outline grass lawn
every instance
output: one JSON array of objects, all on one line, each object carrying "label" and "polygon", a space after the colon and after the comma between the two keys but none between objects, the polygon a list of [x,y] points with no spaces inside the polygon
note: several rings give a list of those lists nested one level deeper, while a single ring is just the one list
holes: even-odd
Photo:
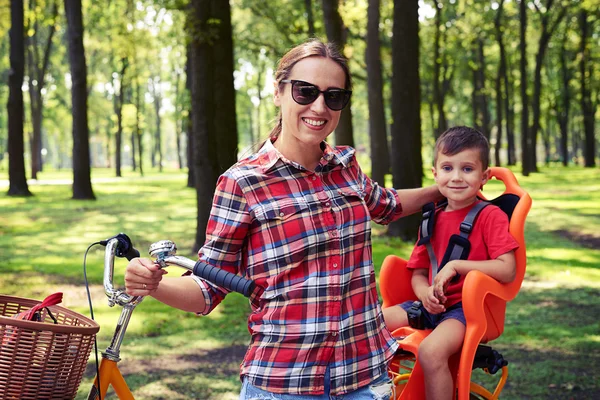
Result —
[{"label": "grass lawn", "polygon": [[[505,399],[600,399],[600,212],[600,169],[558,168],[541,168],[541,173],[525,177],[516,173],[520,183],[533,197],[533,206],[526,224],[528,271],[519,296],[508,305],[505,334],[492,344],[509,362],[509,379],[501,397]],[[126,170],[124,178],[110,179],[114,171],[93,170],[95,201],[72,201],[70,186],[62,181],[71,179],[70,172],[43,172],[39,182],[29,185],[34,197],[16,198],[6,196],[7,171],[0,171],[0,253],[3,259],[0,275],[0,293],[40,299],[56,291],[65,292],[63,305],[89,316],[83,281],[83,256],[89,244],[121,232],[127,233],[143,254],[154,241],[169,239],[177,244],[180,255],[195,258],[191,251],[195,233],[196,191],[185,187],[187,176],[179,171],[148,172],[144,178]],[[136,309],[123,346],[121,367],[136,397],[146,399],[237,399],[240,385],[237,373],[248,339],[245,319],[250,307],[242,296],[233,294],[210,316],[201,318],[171,309],[149,298]],[[107,306],[102,284],[103,248],[93,247],[87,257],[87,269],[96,318],[100,324],[99,350],[107,347],[120,311]],[[375,227],[373,238],[373,251],[376,270],[388,253],[408,257],[413,245],[385,236],[383,228]],[[93,370],[91,362],[77,398],[85,398],[91,384]],[[126,261],[118,260],[115,269],[115,285],[122,283]],[[488,384],[496,379],[476,370],[474,379]],[[485,194],[492,198],[499,185],[491,181],[485,188]],[[172,267],[169,275],[178,275],[180,271]]]}]

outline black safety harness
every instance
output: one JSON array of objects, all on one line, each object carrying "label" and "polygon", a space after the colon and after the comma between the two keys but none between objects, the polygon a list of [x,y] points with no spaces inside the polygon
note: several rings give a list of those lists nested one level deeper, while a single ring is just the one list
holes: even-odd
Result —
[{"label": "black safety harness", "polygon": [[[434,203],[428,203],[423,208],[423,215],[420,228],[419,239],[416,245],[425,245],[429,256],[431,267],[431,284],[437,274],[450,260],[466,260],[470,254],[471,245],[468,239],[479,213],[487,206],[492,203],[485,201],[480,201],[471,208],[465,218],[460,225],[460,230],[459,234],[453,234],[450,239],[441,263],[439,265],[431,244],[435,221],[435,215],[437,210],[446,206],[448,202],[444,201],[436,206]],[[457,279],[458,276],[453,279]]]}]

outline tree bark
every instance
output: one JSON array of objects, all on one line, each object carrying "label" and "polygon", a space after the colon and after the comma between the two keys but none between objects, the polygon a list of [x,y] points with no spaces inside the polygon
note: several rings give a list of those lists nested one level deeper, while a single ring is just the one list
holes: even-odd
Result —
[{"label": "tree bark", "polygon": [[[194,248],[195,252],[204,244],[206,228],[210,213],[215,184],[220,173],[237,161],[237,128],[235,115],[235,93],[233,85],[233,46],[231,24],[231,11],[229,3],[218,0],[200,0],[193,2],[190,18],[191,38],[191,56],[190,65],[192,73],[188,75],[191,79],[193,145],[193,164],[197,197],[197,227]],[[216,19],[218,27],[213,26]]]},{"label": "tree bark", "polygon": [[[48,25],[48,31],[41,57],[38,53],[38,38],[40,38],[40,29],[37,15],[35,19],[33,30],[33,34],[28,41],[28,61],[30,82],[29,87],[32,130],[32,137],[30,142],[31,156],[31,175],[32,179],[37,179],[37,173],[42,171],[43,167],[43,161],[41,152],[43,143],[42,136],[43,104],[43,90],[45,86],[45,79],[48,68],[50,56],[52,48],[52,42],[56,29],[56,20],[58,13],[58,6],[56,2],[52,2],[50,12],[50,16],[45,18],[51,19],[52,23]],[[33,14],[36,6],[33,0],[30,4],[30,10]],[[31,84],[33,80],[37,83],[35,85]]]},{"label": "tree bark", "polygon": [[435,21],[434,50],[434,60],[433,95],[437,111],[437,126],[434,130],[434,135],[436,139],[447,129],[447,124],[446,115],[444,110],[445,94],[444,85],[445,87],[445,82],[440,82],[442,66],[442,57],[440,53],[440,43],[442,19],[442,5],[438,0],[434,0],[434,4],[436,9]]},{"label": "tree bark", "polygon": [[312,0],[304,0],[306,13],[307,13],[307,20],[309,37],[314,37],[315,33],[314,18],[312,10]]},{"label": "tree bark", "polygon": [[526,0],[520,0],[520,76],[521,80],[520,87],[520,91],[522,107],[521,126],[521,147],[522,169],[522,174],[527,177],[532,171],[529,148],[529,121],[528,112],[529,103],[527,91],[527,84],[528,80],[527,75],[526,35],[527,25],[527,11]]},{"label": "tree bark", "polygon": [[565,28],[565,33],[561,43],[560,58],[562,90],[559,96],[558,104],[561,104],[556,113],[559,125],[560,133],[560,145],[559,145],[562,164],[563,166],[567,166],[569,161],[568,146],[568,125],[570,110],[570,104],[571,100],[570,87],[571,73],[568,64],[568,57],[566,48],[567,32]]},{"label": "tree bark", "polygon": [[384,106],[382,70],[380,55],[379,22],[380,20],[380,0],[369,0],[368,9],[367,41],[366,52],[367,78],[369,117],[369,127],[371,151],[371,178],[385,187],[385,174],[389,173],[390,167]]},{"label": "tree bark", "polygon": [[[322,0],[324,23],[327,36],[329,41],[336,44],[342,53],[343,53],[347,38],[347,30],[338,9],[339,5],[339,0]],[[338,125],[335,131],[335,145],[345,145],[354,146],[353,136],[352,115],[351,108],[352,102],[351,99],[347,106],[342,111]]]},{"label": "tree bark", "polygon": [[495,159],[495,166],[501,166],[501,154],[503,135],[503,108],[504,104],[503,99],[502,83],[505,75],[506,75],[506,66],[503,39],[503,28],[501,24],[504,0],[500,0],[498,11],[495,18],[495,24],[496,36],[500,51],[500,59],[496,81],[496,142],[494,151]]},{"label": "tree bark", "polygon": [[127,86],[126,75],[127,69],[129,64],[128,59],[125,57],[121,59],[121,69],[119,72],[119,87],[115,94],[113,106],[114,106],[114,111],[117,117],[117,130],[116,135],[115,156],[116,176],[121,178],[122,174],[121,170],[122,162],[122,149],[123,127],[123,118],[122,113],[124,101],[124,93]]},{"label": "tree bark", "polygon": [[[422,140],[421,135],[420,104],[419,49],[419,36],[418,3],[414,1],[394,0],[392,52],[392,66],[393,70],[392,87],[392,115],[393,121],[392,130],[392,162],[393,186],[398,189],[422,187],[423,163],[421,155]],[[405,240],[415,240],[418,229],[419,214],[415,214],[409,217],[402,218],[389,226],[388,234],[400,237]]]},{"label": "tree bark", "polygon": [[31,196],[32,194],[29,190],[25,173],[23,124],[24,110],[22,88],[24,77],[25,60],[24,47],[25,40],[24,31],[24,8],[22,0],[11,0],[11,26],[9,34],[10,38],[10,69],[8,76],[9,95],[7,104],[8,124],[9,181],[9,189],[7,193],[10,196]]},{"label": "tree bark", "polygon": [[534,92],[532,98],[532,106],[533,118],[531,127],[529,131],[529,141],[528,145],[530,164],[530,172],[537,172],[537,156],[536,152],[537,146],[537,134],[540,129],[542,85],[541,82],[541,72],[545,55],[549,42],[554,30],[566,13],[566,8],[564,7],[559,11],[559,15],[552,25],[550,22],[550,10],[553,4],[553,0],[549,0],[546,6],[546,10],[541,17],[542,26],[538,49],[536,56],[536,62],[534,76]]},{"label": "tree bark", "polygon": [[67,25],[68,47],[72,85],[71,93],[72,97],[73,132],[73,150],[72,154],[73,162],[73,199],[95,199],[91,183],[88,118],[87,113],[87,71],[83,40],[83,24],[81,0],[65,0],[65,12],[67,19]]},{"label": "tree bark", "polygon": [[591,75],[587,67],[590,57],[590,50],[587,44],[589,33],[589,28],[587,11],[582,9],[579,14],[579,22],[581,34],[580,49],[580,59],[579,63],[581,80],[581,107],[583,114],[583,122],[585,143],[584,152],[584,157],[585,167],[595,167],[595,146],[596,148],[594,133],[594,111],[592,105],[590,85]]}]

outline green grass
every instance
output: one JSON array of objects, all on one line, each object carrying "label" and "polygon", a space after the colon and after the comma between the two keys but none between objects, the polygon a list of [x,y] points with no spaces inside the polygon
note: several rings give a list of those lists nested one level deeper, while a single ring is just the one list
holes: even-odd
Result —
[{"label": "green grass", "polygon": [[[526,224],[528,268],[520,295],[508,305],[505,333],[492,344],[509,362],[510,376],[502,395],[503,399],[587,399],[600,398],[600,197],[600,169],[565,168],[542,168],[541,173],[523,177],[515,171],[520,183],[533,197],[533,206]],[[89,316],[83,281],[82,264],[84,252],[89,244],[121,232],[127,232],[143,254],[154,241],[169,239],[176,242],[181,255],[194,257],[191,251],[196,227],[196,193],[186,186],[187,175],[178,171],[149,172],[142,178],[128,170],[121,179],[109,179],[114,171],[93,170],[95,201],[74,201],[68,184],[40,184],[72,178],[69,171],[42,172],[39,184],[29,185],[34,197],[18,198],[6,196],[7,187],[0,186],[0,253],[3,257],[0,278],[0,293],[40,299],[56,291],[64,291],[64,305]],[[239,392],[238,367],[249,339],[245,321],[249,306],[242,296],[232,295],[209,316],[201,318],[171,309],[152,299],[146,299],[135,311],[123,346],[121,367],[126,374],[128,383],[138,398],[150,399],[167,398],[236,399]],[[107,347],[120,311],[107,306],[102,286],[103,249],[94,248],[88,253],[87,266],[96,318],[102,327],[98,336],[100,350]],[[386,254],[409,255],[413,245],[383,235],[383,228],[375,227],[373,238],[373,256],[377,270]],[[79,398],[85,398],[94,372],[90,367],[80,388]],[[122,283],[125,261],[119,259],[115,268],[115,285]],[[486,195],[491,198],[499,190],[500,184],[491,181],[485,188]],[[475,379],[488,385],[496,380],[476,370]],[[7,171],[0,171],[0,181],[7,179]],[[172,267],[169,275],[178,275],[180,271]]]}]

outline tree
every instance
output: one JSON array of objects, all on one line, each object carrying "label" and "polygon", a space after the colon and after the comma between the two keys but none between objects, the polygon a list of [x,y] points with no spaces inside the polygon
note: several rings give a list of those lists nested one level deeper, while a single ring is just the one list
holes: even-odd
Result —
[{"label": "tree", "polygon": [[204,244],[205,234],[217,177],[237,160],[237,129],[235,117],[235,99],[233,83],[233,45],[229,3],[218,0],[198,0],[192,2],[187,26],[191,36],[191,50],[190,69],[191,83],[193,146],[193,164],[197,197],[197,227],[194,248],[195,252]]},{"label": "tree", "polygon": [[520,86],[520,90],[522,109],[521,114],[521,147],[522,169],[522,174],[527,177],[531,171],[533,173],[532,162],[529,149],[530,145],[528,107],[529,101],[527,91],[527,66],[526,43],[527,19],[526,0],[520,0]]},{"label": "tree", "polygon": [[536,154],[537,142],[537,134],[540,128],[541,107],[540,105],[542,93],[541,72],[546,51],[549,42],[556,28],[565,15],[567,10],[566,6],[562,6],[553,22],[551,10],[555,0],[548,0],[544,12],[535,2],[534,5],[541,18],[541,32],[536,55],[536,62],[534,76],[534,92],[532,98],[532,105],[533,117],[532,124],[528,132],[529,139],[528,142],[528,150],[530,153],[528,156],[530,172],[537,172],[537,158]]},{"label": "tree", "polygon": [[25,173],[24,150],[23,124],[24,110],[22,88],[24,77],[25,60],[24,51],[24,8],[22,0],[11,0],[10,6],[11,10],[10,47],[10,62],[11,70],[9,74],[9,96],[7,105],[8,119],[9,184],[8,196],[30,196],[33,194],[29,190]]},{"label": "tree", "polygon": [[83,40],[83,24],[81,0],[65,0],[65,12],[68,26],[67,31],[72,87],[71,92],[72,96],[73,138],[73,148],[72,152],[73,166],[73,199],[90,200],[95,199],[91,183],[88,122],[87,117],[87,71]]},{"label": "tree", "polygon": [[581,107],[583,114],[583,121],[585,144],[584,157],[585,163],[585,167],[595,167],[595,147],[594,124],[594,108],[592,104],[590,86],[591,74],[587,67],[590,60],[590,50],[587,43],[590,32],[588,21],[588,12],[583,8],[579,13],[579,22],[581,34],[579,67],[580,71],[581,87]]},{"label": "tree", "polygon": [[[421,155],[420,85],[419,70],[419,36],[418,3],[412,1],[394,0],[394,6],[392,52],[393,71],[392,86],[392,152],[395,156],[392,160],[393,186],[398,189],[422,187],[423,161]],[[417,234],[419,215],[415,215],[401,219],[390,224],[388,233],[393,236],[398,236],[405,240],[414,240]]]},{"label": "tree", "polygon": [[[347,31],[339,11],[339,0],[322,0],[324,23],[327,36],[329,41],[336,44],[342,53],[346,44],[347,36]],[[345,145],[354,146],[352,123],[352,102],[351,99],[347,106],[342,111],[338,125],[335,131],[335,145]]]},{"label": "tree", "polygon": [[369,117],[369,127],[371,150],[371,178],[385,187],[385,174],[389,173],[390,166],[383,95],[383,88],[382,69],[380,55],[379,22],[380,20],[380,0],[369,0],[366,56]]},{"label": "tree", "polygon": [[[29,24],[29,30],[33,33],[28,37],[27,44],[27,64],[28,68],[30,101],[32,128],[33,134],[30,141],[31,155],[31,175],[32,179],[37,179],[37,173],[42,171],[43,166],[42,157],[42,127],[44,96],[44,92],[50,56],[52,50],[53,40],[57,25],[58,5],[56,0],[52,0],[49,5],[50,10],[48,15],[36,11],[37,6],[35,0],[29,2],[30,11],[29,15],[33,15],[33,20]],[[47,31],[44,36],[41,25],[47,25]],[[44,41],[43,46],[41,46],[40,41]],[[43,49],[40,55],[40,46]]]}]

